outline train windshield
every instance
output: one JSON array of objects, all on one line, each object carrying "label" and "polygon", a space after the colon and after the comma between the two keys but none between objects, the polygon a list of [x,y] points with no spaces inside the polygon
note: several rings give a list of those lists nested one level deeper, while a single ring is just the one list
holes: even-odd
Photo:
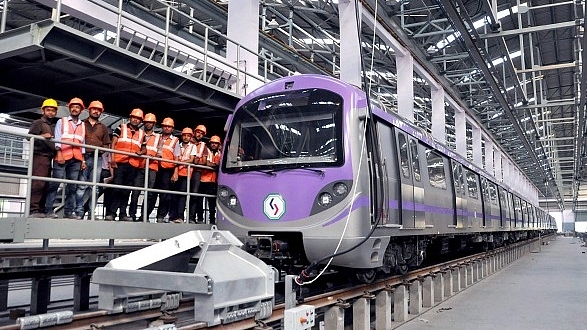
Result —
[{"label": "train windshield", "polygon": [[268,169],[273,170],[289,168],[340,166],[343,160],[342,149],[342,96],[329,91],[320,89],[308,89],[306,90],[288,91],[278,94],[264,95],[245,104],[235,112],[231,127],[227,135],[228,145],[223,164],[223,171],[230,172]]}]

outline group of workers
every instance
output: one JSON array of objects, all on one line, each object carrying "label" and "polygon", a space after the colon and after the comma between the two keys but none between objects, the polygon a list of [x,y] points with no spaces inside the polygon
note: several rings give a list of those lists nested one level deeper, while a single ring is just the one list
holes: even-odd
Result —
[{"label": "group of workers", "polygon": [[[210,138],[208,144],[203,140],[207,133],[205,125],[199,125],[193,130],[187,126],[181,132],[181,139],[173,135],[175,126],[172,118],[165,118],[161,123],[161,133],[155,133],[156,117],[153,113],[144,114],[139,107],[131,111],[128,122],[121,124],[112,131],[99,120],[104,108],[100,101],[92,101],[88,107],[88,117],[82,121],[79,116],[85,108],[83,101],[77,97],[68,102],[69,116],[55,120],[59,104],[53,99],[46,99],[41,105],[42,117],[33,121],[28,134],[37,135],[34,144],[32,168],[32,176],[87,182],[113,183],[112,187],[98,186],[93,197],[91,187],[80,183],[76,184],[69,182],[65,183],[64,218],[83,219],[102,193],[106,221],[143,221],[144,209],[137,214],[141,189],[125,189],[120,187],[145,187],[157,190],[182,192],[178,193],[161,193],[150,190],[142,200],[148,218],[157,206],[157,222],[204,222],[204,198],[202,194],[215,196],[217,188],[217,172],[221,156],[221,138],[215,135]],[[55,201],[60,182],[34,179],[31,183],[29,217],[44,218],[58,218],[55,212]],[[210,223],[215,223],[216,197],[207,197]],[[186,209],[187,191],[197,195],[190,195],[190,207]]]}]

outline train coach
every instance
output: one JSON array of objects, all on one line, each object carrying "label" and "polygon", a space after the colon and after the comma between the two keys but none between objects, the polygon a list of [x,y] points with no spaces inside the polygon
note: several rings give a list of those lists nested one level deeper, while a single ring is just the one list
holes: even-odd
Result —
[{"label": "train coach", "polygon": [[218,181],[218,228],[232,232],[244,242],[246,247],[258,257],[289,273],[312,262],[347,269],[352,268],[362,281],[372,281],[379,270],[388,273],[404,273],[411,267],[418,267],[429,253],[439,254],[475,246],[497,246],[557,229],[553,218],[502,182],[478,168],[397,115],[371,103],[363,90],[334,78],[318,75],[297,75],[276,80],[261,87],[241,100],[227,123],[227,133]]}]

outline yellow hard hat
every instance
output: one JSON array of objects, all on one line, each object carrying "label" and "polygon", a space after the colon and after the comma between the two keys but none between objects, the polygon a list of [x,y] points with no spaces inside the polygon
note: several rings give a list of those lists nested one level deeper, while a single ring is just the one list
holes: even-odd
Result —
[{"label": "yellow hard hat", "polygon": [[206,127],[203,125],[198,125],[194,130],[194,131],[198,131],[198,130],[203,132],[204,135],[206,135]]},{"label": "yellow hard hat", "polygon": [[99,109],[102,113],[104,111],[103,104],[99,101],[95,100],[97,101],[93,101],[89,104],[88,109],[93,108]]},{"label": "yellow hard hat", "polygon": [[174,123],[173,119],[169,118],[169,117],[165,118],[164,118],[161,124],[161,125],[174,127]]},{"label": "yellow hard hat", "polygon": [[58,104],[57,101],[51,98],[44,100],[41,107],[41,109],[44,109],[46,107],[53,107],[58,108]]},{"label": "yellow hard hat", "polygon": [[184,134],[188,134],[193,136],[193,132],[191,128],[187,127],[183,129],[181,133],[182,135]]},{"label": "yellow hard hat", "polygon": [[141,119],[142,120],[144,118],[142,109],[136,108],[131,111],[130,116],[133,116]]},{"label": "yellow hard hat", "polygon": [[156,117],[155,115],[151,113],[147,113],[145,116],[144,120],[142,121],[147,122],[151,122],[155,123],[157,122]]},{"label": "yellow hard hat", "polygon": [[72,98],[68,104],[68,107],[71,107],[72,105],[77,104],[81,106],[83,110],[84,108],[85,110],[85,106],[83,102],[80,98],[75,97],[73,98]]},{"label": "yellow hard hat", "polygon": [[219,136],[214,135],[214,136],[211,137],[210,140],[211,143],[221,143],[221,140]]}]

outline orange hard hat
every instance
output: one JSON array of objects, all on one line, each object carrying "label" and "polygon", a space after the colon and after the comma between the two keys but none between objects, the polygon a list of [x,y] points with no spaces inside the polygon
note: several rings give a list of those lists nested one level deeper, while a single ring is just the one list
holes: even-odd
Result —
[{"label": "orange hard hat", "polygon": [[58,104],[56,100],[50,98],[43,101],[41,108],[42,109],[44,109],[46,107],[51,107],[58,108]]},{"label": "orange hard hat", "polygon": [[89,104],[88,109],[93,108],[99,109],[102,113],[104,111],[103,104],[99,101],[95,100],[97,101],[93,101]]},{"label": "orange hard hat", "polygon": [[221,140],[219,136],[214,135],[214,136],[211,137],[210,140],[211,143],[221,143]]},{"label": "orange hard hat", "polygon": [[80,98],[75,97],[73,98],[72,98],[68,104],[68,107],[70,107],[74,104],[77,104],[81,106],[83,110],[85,107],[85,106],[83,102]]},{"label": "orange hard hat", "polygon": [[144,118],[143,115],[143,111],[141,109],[137,108],[136,108],[131,111],[130,116],[132,116],[140,118],[142,120]]},{"label": "orange hard hat", "polygon": [[198,131],[202,131],[205,136],[206,134],[206,127],[203,125],[199,125],[193,130],[195,131],[200,130]]},{"label": "orange hard hat", "polygon": [[187,127],[183,129],[181,133],[182,135],[184,134],[188,134],[193,136],[193,132],[191,128]]},{"label": "orange hard hat", "polygon": [[164,118],[161,124],[163,126],[169,126],[174,127],[174,123],[173,119],[172,119],[168,117],[166,118]]},{"label": "orange hard hat", "polygon": [[157,122],[156,117],[155,115],[151,113],[147,113],[145,116],[144,120],[142,121],[147,122],[151,122],[155,123]]}]

